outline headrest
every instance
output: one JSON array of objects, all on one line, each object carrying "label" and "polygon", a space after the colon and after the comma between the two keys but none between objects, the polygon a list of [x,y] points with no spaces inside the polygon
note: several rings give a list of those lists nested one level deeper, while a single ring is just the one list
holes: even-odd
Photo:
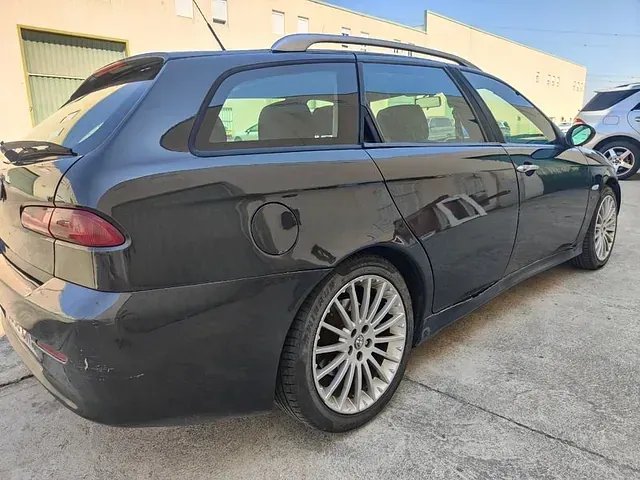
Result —
[{"label": "headrest", "polygon": [[390,142],[424,142],[428,140],[429,136],[429,127],[427,119],[421,107],[417,105],[395,105],[379,111],[376,118],[380,127],[385,141]]},{"label": "headrest", "polygon": [[269,105],[262,109],[259,116],[258,125],[258,134],[259,140],[303,139],[313,139],[314,135],[312,117],[311,113],[306,103],[285,100],[280,102]]}]

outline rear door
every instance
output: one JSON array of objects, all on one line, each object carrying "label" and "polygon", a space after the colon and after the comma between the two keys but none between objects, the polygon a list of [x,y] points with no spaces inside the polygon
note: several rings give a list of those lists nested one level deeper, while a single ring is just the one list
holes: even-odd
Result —
[{"label": "rear door", "polygon": [[[363,59],[364,99],[367,112],[377,131],[378,141],[366,144],[367,150],[382,172],[392,196],[412,232],[419,238],[431,262],[435,283],[433,304],[435,312],[461,301],[490,286],[503,276],[515,241],[518,215],[518,191],[514,167],[504,149],[498,143],[490,143],[491,136],[481,128],[479,120],[455,83],[445,69],[437,65],[388,63]],[[428,120],[433,117],[447,117],[454,126],[453,138],[431,132]]]},{"label": "rear door", "polygon": [[585,217],[592,180],[587,160],[578,148],[569,148],[548,119],[533,105],[513,88],[496,79],[477,72],[466,71],[462,74],[471,85],[495,120],[494,126],[508,123],[510,127],[508,134],[503,131],[505,148],[516,166],[520,195],[520,215],[517,240],[507,273],[513,272],[528,265],[574,246]]}]

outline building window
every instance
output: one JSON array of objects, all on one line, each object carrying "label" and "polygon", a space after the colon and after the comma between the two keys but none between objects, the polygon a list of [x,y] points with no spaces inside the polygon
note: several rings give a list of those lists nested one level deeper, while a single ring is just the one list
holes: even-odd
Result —
[{"label": "building window", "polygon": [[558,76],[556,80],[556,86],[559,87],[560,87],[560,77]]},{"label": "building window", "polygon": [[272,13],[272,30],[274,34],[284,35],[285,31],[285,13],[273,10]]},{"label": "building window", "polygon": [[[407,52],[409,57],[413,57],[413,52],[411,51],[409,51]],[[407,45],[414,46],[416,45],[412,43],[410,43]]]},{"label": "building window", "polygon": [[536,76],[535,79],[536,83],[539,83],[540,73],[541,72],[536,72]]},{"label": "building window", "polygon": [[[64,104],[88,76],[104,65],[122,59],[126,56],[126,45],[122,42],[95,39],[22,29],[20,31],[29,91],[29,98],[33,123],[38,124],[56,111],[60,106]],[[55,58],[65,61],[50,61]]]},{"label": "building window", "polygon": [[193,5],[192,0],[175,0],[175,7],[176,15],[189,18],[193,18]]},{"label": "building window", "polygon": [[[361,37],[364,38],[370,38],[370,34],[367,32],[362,31],[360,34]],[[361,49],[363,51],[367,51],[367,46],[365,45],[363,45]]]},{"label": "building window", "polygon": [[547,76],[547,85],[549,86],[551,83],[551,76],[549,73]]},{"label": "building window", "polygon": [[298,25],[297,29],[298,33],[308,33],[309,31],[309,19],[305,17],[298,17]]},{"label": "building window", "polygon": [[551,85],[554,86],[556,86],[556,76],[552,76],[552,81]]},{"label": "building window", "polygon": [[[395,48],[393,49],[393,53],[399,53],[399,49]],[[401,40],[399,39],[394,39],[394,43],[395,42],[401,43]]]},{"label": "building window", "polygon": [[219,23],[225,24],[228,20],[227,13],[227,0],[212,0],[212,18],[214,22]]}]

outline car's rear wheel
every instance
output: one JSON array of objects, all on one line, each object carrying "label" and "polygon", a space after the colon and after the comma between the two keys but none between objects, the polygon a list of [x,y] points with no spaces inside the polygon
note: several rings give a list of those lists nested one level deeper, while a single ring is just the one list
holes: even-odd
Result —
[{"label": "car's rear wheel", "polygon": [[325,431],[340,432],[357,428],[375,417],[386,405],[397,388],[405,369],[413,337],[413,316],[410,294],[402,276],[392,264],[377,256],[358,256],[342,264],[312,292],[295,319],[286,340],[280,363],[276,401],[281,408],[302,422]]},{"label": "car's rear wheel", "polygon": [[608,261],[611,255],[615,241],[617,230],[617,224],[618,208],[616,196],[611,188],[605,187],[602,191],[595,213],[583,242],[583,253],[573,259],[573,264],[579,268],[595,270],[605,265]]},{"label": "car's rear wheel", "polygon": [[617,140],[605,144],[598,149],[617,169],[618,178],[622,180],[626,179],[636,174],[640,168],[640,148],[632,142],[621,140]]}]

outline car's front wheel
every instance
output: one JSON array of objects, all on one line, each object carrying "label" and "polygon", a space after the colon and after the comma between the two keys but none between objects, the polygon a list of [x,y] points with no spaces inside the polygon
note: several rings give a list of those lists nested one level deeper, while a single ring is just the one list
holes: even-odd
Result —
[{"label": "car's front wheel", "polygon": [[602,191],[595,213],[583,242],[583,249],[582,254],[573,259],[573,264],[579,268],[595,270],[605,265],[608,261],[611,255],[615,241],[617,232],[617,226],[618,208],[617,199],[613,191],[610,187],[605,187]]},{"label": "car's front wheel", "polygon": [[357,428],[375,417],[388,402],[397,388],[405,369],[413,337],[413,316],[410,294],[402,276],[392,264],[378,256],[358,256],[340,265],[309,297],[296,317],[285,342],[280,363],[276,400],[279,406],[300,421],[325,431],[340,432]]}]

